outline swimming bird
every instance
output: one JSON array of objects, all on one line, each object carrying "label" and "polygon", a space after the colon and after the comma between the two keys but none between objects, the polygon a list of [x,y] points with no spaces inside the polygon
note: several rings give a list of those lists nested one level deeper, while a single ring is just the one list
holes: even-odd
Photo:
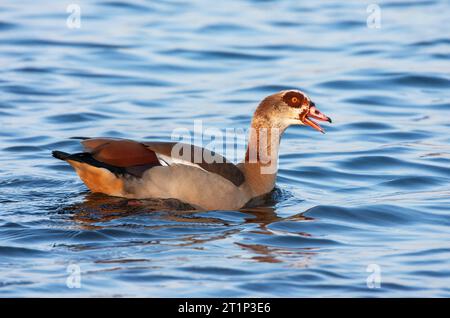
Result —
[{"label": "swimming bird", "polygon": [[83,152],[72,154],[53,150],[53,156],[69,163],[75,170],[81,179],[92,192],[133,199],[176,199],[197,209],[206,210],[236,210],[242,208],[253,199],[263,196],[274,189],[278,166],[278,150],[282,134],[290,125],[307,125],[323,133],[322,127],[314,120],[331,122],[331,119],[319,111],[316,106],[306,94],[298,90],[285,90],[266,97],[261,101],[252,118],[245,158],[241,163],[235,165],[216,153],[200,147],[177,142],[144,142],[125,139],[105,138],[82,138]]}]

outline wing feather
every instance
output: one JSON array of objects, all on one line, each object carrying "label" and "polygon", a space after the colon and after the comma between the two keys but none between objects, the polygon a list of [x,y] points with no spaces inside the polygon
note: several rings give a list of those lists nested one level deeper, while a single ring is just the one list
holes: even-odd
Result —
[{"label": "wing feather", "polygon": [[92,138],[81,141],[85,151],[89,153],[94,159],[107,165],[122,168],[134,175],[142,176],[145,171],[155,166],[187,165],[195,167],[211,173],[217,174],[230,181],[237,186],[240,186],[245,180],[244,174],[238,167],[221,156],[207,149],[196,146],[172,142],[139,142],[125,139],[103,138]]}]

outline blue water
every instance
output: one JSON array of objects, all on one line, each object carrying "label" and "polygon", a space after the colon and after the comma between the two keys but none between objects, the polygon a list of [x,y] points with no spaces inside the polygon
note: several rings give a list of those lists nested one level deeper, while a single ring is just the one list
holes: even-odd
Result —
[{"label": "blue water", "polygon": [[[81,29],[66,27],[68,1],[1,1],[0,10],[0,296],[192,296],[385,297],[450,296],[450,36],[450,5],[448,1],[380,1],[381,29],[366,26],[368,1],[72,1],[81,5]],[[195,119],[212,128],[247,128],[256,105],[265,96],[286,88],[299,88],[307,92],[322,111],[334,119],[325,136],[307,127],[291,127],[283,137],[277,191],[266,206],[240,211],[189,212],[171,209],[153,202],[134,202],[90,193],[68,165],[51,157],[50,150],[80,151],[79,143],[72,136],[104,136],[152,140],[169,140],[173,129],[183,127],[191,130]],[[81,272],[69,273],[73,266]]]}]

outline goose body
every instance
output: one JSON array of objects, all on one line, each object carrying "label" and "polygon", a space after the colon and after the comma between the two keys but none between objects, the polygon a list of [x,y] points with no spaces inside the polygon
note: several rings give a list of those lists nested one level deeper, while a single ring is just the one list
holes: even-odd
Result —
[{"label": "goose body", "polygon": [[235,165],[220,155],[200,147],[175,142],[143,142],[124,139],[104,138],[86,138],[82,139],[83,153],[70,154],[54,150],[53,156],[69,163],[75,170],[81,179],[92,192],[98,192],[113,196],[137,199],[177,199],[196,208],[206,210],[237,210],[254,198],[270,192],[275,186],[278,161],[278,148],[281,136],[286,128],[293,124],[308,125],[322,132],[322,128],[310,118],[331,122],[331,120],[316,109],[314,103],[300,90],[283,91],[267,97],[261,102],[253,116],[245,161]]}]

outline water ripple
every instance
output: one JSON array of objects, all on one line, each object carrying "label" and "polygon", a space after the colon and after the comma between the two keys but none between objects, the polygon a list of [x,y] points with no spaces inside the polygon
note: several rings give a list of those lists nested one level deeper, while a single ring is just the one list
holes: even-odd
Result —
[{"label": "water ripple", "polygon": [[[449,39],[443,30],[450,15],[450,6],[440,1],[388,1],[382,4],[381,29],[367,27],[365,7],[358,0],[325,2],[229,1],[212,5],[207,0],[158,2],[103,0],[94,4],[81,3],[82,28],[66,28],[67,14],[64,7],[29,1],[25,5],[10,1],[2,2],[0,26],[0,89],[2,93],[0,107],[0,295],[7,297],[177,296],[196,297],[440,297],[449,295],[450,234],[450,142]],[[142,140],[169,140],[174,128],[193,128],[193,120],[202,120],[204,128],[247,129],[258,100],[275,92],[294,88],[303,89],[333,121],[324,135],[305,127],[288,128],[281,143],[277,188],[272,194],[239,211],[197,211],[177,200],[130,200],[89,193],[69,165],[51,158],[51,150],[74,152],[82,151],[76,136],[104,136]],[[80,266],[83,284],[81,289],[68,289],[65,284],[70,264]],[[379,264],[382,275],[381,288],[367,289],[368,265]],[[225,140],[224,145],[234,145],[235,141]]]}]

